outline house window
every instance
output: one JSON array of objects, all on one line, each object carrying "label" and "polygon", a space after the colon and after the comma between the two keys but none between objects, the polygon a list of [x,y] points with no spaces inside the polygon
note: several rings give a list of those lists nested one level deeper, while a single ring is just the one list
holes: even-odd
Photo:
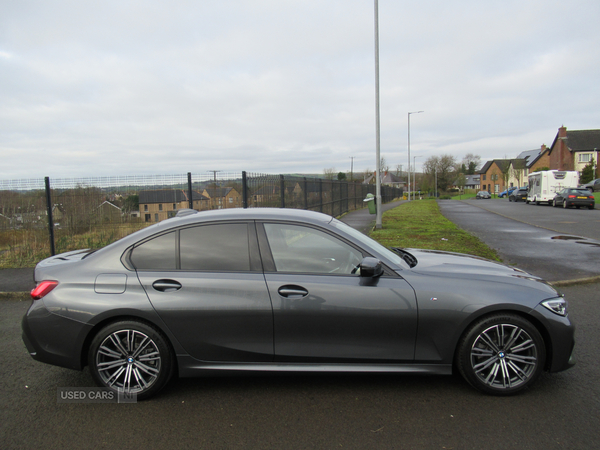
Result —
[{"label": "house window", "polygon": [[151,220],[151,214],[145,214],[145,222],[150,222]]},{"label": "house window", "polygon": [[589,163],[591,160],[592,155],[588,153],[586,154],[579,153],[579,163]]},{"label": "house window", "polygon": [[159,206],[159,211],[163,211],[163,205],[161,204],[157,205]]},{"label": "house window", "polygon": [[175,203],[173,203],[172,207],[173,205],[173,210],[176,210],[177,208]]},{"label": "house window", "polygon": [[144,205],[144,211],[147,212],[148,210],[148,205],[146,205],[148,204]]},{"label": "house window", "polygon": [[486,178],[486,174],[483,174],[483,179],[485,182]]}]

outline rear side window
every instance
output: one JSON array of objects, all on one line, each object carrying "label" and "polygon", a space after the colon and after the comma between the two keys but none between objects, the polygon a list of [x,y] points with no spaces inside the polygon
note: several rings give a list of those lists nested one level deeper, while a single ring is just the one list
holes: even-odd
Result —
[{"label": "rear side window", "polygon": [[248,228],[246,224],[217,224],[184,229],[180,230],[181,270],[219,271],[250,271],[250,258],[248,234]]},{"label": "rear side window", "polygon": [[176,232],[171,232],[145,242],[134,249],[131,256],[131,260],[135,268],[143,270],[176,270]]},{"label": "rear side window", "polygon": [[207,225],[182,229],[165,234],[149,240],[134,248],[131,255],[131,261],[134,267],[139,270],[154,270],[217,271],[221,272],[246,271],[251,270],[248,230],[248,225],[243,223]]}]

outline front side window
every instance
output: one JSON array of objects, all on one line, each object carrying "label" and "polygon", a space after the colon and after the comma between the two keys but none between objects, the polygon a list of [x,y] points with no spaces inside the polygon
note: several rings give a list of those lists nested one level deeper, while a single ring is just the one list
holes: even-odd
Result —
[{"label": "front side window", "polygon": [[362,259],[362,253],[358,250],[342,241],[322,231],[310,227],[288,224],[264,224],[265,230],[277,272],[296,272],[326,274],[354,274],[358,265]]}]

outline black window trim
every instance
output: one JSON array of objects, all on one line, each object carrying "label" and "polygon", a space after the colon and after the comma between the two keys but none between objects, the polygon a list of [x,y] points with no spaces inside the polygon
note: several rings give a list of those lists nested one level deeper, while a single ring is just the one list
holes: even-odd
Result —
[{"label": "black window trim", "polygon": [[[264,224],[284,224],[308,227],[325,233],[334,238],[343,242],[352,248],[360,252],[363,258],[368,257],[375,257],[373,255],[361,247],[357,246],[354,242],[350,241],[344,237],[335,233],[330,230],[312,224],[292,221],[278,220],[270,220],[266,219],[256,221],[259,246],[260,246],[260,252],[263,263],[264,273],[272,273],[298,275],[323,276],[330,276],[355,277],[358,275],[352,274],[326,274],[315,272],[289,272],[277,271],[264,226]],[[403,278],[382,261],[384,269],[383,277]]]},{"label": "black window trim", "polygon": [[[206,273],[263,273],[263,266],[260,253],[255,222],[252,220],[227,220],[223,221],[199,222],[167,230],[147,237],[137,242],[126,249],[121,258],[123,265],[129,270],[144,272],[184,272],[189,273],[193,272]],[[221,225],[225,224],[245,224],[247,228],[248,247],[250,263],[250,270],[246,271],[234,270],[229,271],[217,270],[181,270],[180,230],[212,225]],[[156,238],[157,238],[173,232],[175,233],[175,252],[176,268],[173,270],[140,269],[136,268],[131,259],[133,251],[138,247]]]}]

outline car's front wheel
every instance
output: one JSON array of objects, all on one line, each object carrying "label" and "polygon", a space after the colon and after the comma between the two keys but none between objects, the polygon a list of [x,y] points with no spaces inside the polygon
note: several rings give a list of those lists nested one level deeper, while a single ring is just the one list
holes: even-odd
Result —
[{"label": "car's front wheel", "polygon": [[486,393],[497,395],[509,395],[514,394],[528,387],[538,378],[542,371],[545,363],[546,354],[544,342],[538,330],[530,322],[518,315],[507,313],[498,314],[481,319],[469,328],[459,343],[456,361],[458,368],[462,375],[472,386]]},{"label": "car's front wheel", "polygon": [[105,387],[118,392],[137,395],[137,399],[142,400],[156,394],[168,381],[171,376],[174,361],[170,347],[165,337],[156,329],[144,323],[135,321],[122,321],[107,325],[98,332],[92,341],[88,355],[88,362],[91,374],[98,386]]},{"label": "car's front wheel", "polygon": [[553,207],[557,207],[557,203],[555,198],[553,201]]}]

